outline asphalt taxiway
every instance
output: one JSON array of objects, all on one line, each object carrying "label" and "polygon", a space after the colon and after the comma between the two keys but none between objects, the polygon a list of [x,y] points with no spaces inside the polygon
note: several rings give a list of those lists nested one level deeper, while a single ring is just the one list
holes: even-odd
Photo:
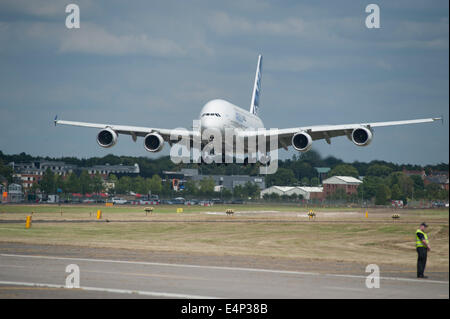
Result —
[{"label": "asphalt taxiway", "polygon": [[[192,258],[186,262],[176,262],[155,258],[150,261],[139,260],[135,258],[111,258],[97,257],[92,254],[83,254],[83,249],[75,254],[61,253],[61,249],[56,248],[52,250],[51,246],[43,252],[33,249],[33,245],[22,245],[22,250],[0,249],[0,298],[191,298],[375,298],[449,298],[449,285],[448,276],[425,279],[419,279],[409,276],[398,276],[384,275],[381,268],[380,288],[367,288],[365,268],[353,273],[337,273],[311,270],[303,271],[271,268],[270,265],[243,267],[238,264],[216,265],[205,263],[194,263]],[[78,265],[80,272],[80,289],[66,288],[66,267],[72,264]]]}]

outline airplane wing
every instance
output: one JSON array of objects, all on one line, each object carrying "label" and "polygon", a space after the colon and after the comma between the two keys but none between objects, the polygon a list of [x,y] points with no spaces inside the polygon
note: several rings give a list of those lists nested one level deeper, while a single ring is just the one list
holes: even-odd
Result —
[{"label": "airplane wing", "polygon": [[65,125],[103,129],[109,128],[113,130],[119,134],[124,134],[132,136],[133,140],[135,141],[137,136],[145,137],[148,133],[158,133],[162,136],[165,141],[170,142],[171,135],[176,136],[192,139],[194,135],[199,134],[199,132],[190,130],[177,129],[173,129],[151,128],[145,127],[129,126],[109,124],[92,123],[71,121],[59,120],[55,116],[54,125]]},{"label": "airplane wing", "polygon": [[283,148],[287,150],[288,146],[292,144],[292,139],[295,134],[301,132],[307,133],[311,138],[313,140],[325,139],[329,145],[331,142],[331,138],[341,136],[347,136],[351,140],[351,135],[354,130],[360,128],[365,128],[373,132],[372,128],[379,127],[403,125],[411,124],[426,123],[442,120],[441,116],[440,118],[431,118],[399,121],[379,122],[354,124],[334,125],[323,125],[300,127],[281,129],[276,129],[268,130],[270,129],[256,130],[244,130],[239,132],[238,135],[245,138],[261,135],[266,137],[267,148],[269,146],[270,136],[274,135],[278,135],[278,148]]}]

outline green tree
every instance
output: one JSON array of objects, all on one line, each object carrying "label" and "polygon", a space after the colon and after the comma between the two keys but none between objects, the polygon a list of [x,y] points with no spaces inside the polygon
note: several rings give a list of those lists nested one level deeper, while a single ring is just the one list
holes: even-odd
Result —
[{"label": "green tree", "polygon": [[315,167],[319,167],[322,166],[323,162],[319,153],[313,149],[307,152],[304,152],[300,154],[300,159],[301,161],[308,162],[311,166]]},{"label": "green tree", "polygon": [[198,187],[196,181],[192,180],[187,180],[184,185],[185,187],[185,191],[184,189],[185,194],[191,197],[191,198],[196,196],[198,193]]},{"label": "green tree", "polygon": [[311,186],[318,186],[320,182],[319,179],[320,178],[314,177],[312,178],[311,179]]},{"label": "green tree", "polygon": [[390,196],[389,192],[389,188],[385,185],[383,184],[379,184],[377,188],[377,190],[375,200],[375,204],[378,205],[386,205],[388,201]]},{"label": "green tree", "polygon": [[221,193],[221,197],[224,199],[231,199],[233,194],[230,190],[226,188],[222,188]]},{"label": "green tree", "polygon": [[415,191],[419,190],[423,190],[425,187],[424,182],[421,176],[419,175],[411,175],[410,177],[413,181],[414,185],[414,189]]},{"label": "green tree", "polygon": [[447,201],[448,203],[449,197],[449,191],[444,189],[441,189],[438,194],[438,199],[443,201]]},{"label": "green tree", "polygon": [[260,196],[260,190],[258,186],[254,183],[252,183],[248,181],[244,186],[244,192],[246,196],[246,197],[250,197],[252,199],[258,199]]},{"label": "green tree", "polygon": [[439,184],[433,183],[431,183],[425,186],[426,195],[426,198],[429,200],[434,200],[439,199],[440,195],[441,188]]},{"label": "green tree", "polygon": [[299,160],[292,162],[293,163],[289,166],[293,171],[296,178],[300,180],[303,177],[311,178],[312,177],[317,176],[317,174],[316,170],[312,167],[310,163]]},{"label": "green tree", "polygon": [[334,167],[338,165],[343,163],[343,161],[333,156],[327,156],[323,161],[325,165],[325,167]]},{"label": "green tree", "polygon": [[92,178],[92,188],[93,192],[97,193],[101,193],[104,189],[103,180],[102,176],[97,172]]},{"label": "green tree", "polygon": [[203,179],[199,181],[200,193],[204,196],[208,197],[213,196],[215,183],[213,179],[214,178],[208,177],[210,178],[203,178]]},{"label": "green tree", "polygon": [[132,179],[128,176],[122,176],[116,184],[115,189],[117,194],[125,194],[129,193],[132,189]]},{"label": "green tree", "polygon": [[236,185],[233,189],[233,197],[237,199],[244,199],[245,197],[245,193],[243,189],[242,185]]},{"label": "green tree", "polygon": [[286,186],[293,185],[296,181],[296,179],[292,170],[284,168],[278,168],[277,172],[266,177],[266,183],[268,187],[275,185],[278,186]]},{"label": "green tree", "polygon": [[424,182],[421,176],[419,175],[411,175],[410,177],[413,182],[413,195],[414,199],[422,199],[426,197],[425,194],[425,187]]},{"label": "green tree", "polygon": [[154,174],[148,182],[149,190],[150,190],[152,194],[158,194],[161,192],[162,188],[162,180],[160,176],[156,174]]},{"label": "green tree", "polygon": [[55,174],[49,169],[51,168],[47,168],[47,169],[44,173],[42,178],[40,182],[40,187],[42,191],[46,194],[54,194],[56,191],[55,178]]},{"label": "green tree", "polygon": [[66,193],[77,193],[81,192],[81,189],[79,179],[75,173],[71,172],[67,177],[66,179],[65,186],[63,191]]},{"label": "green tree", "polygon": [[62,191],[64,194],[65,190],[65,181],[63,176],[58,174],[58,175],[55,176],[55,188],[58,193],[58,189]]},{"label": "green tree", "polygon": [[39,189],[40,191],[40,187],[38,183],[33,183],[30,189],[29,188],[29,193],[36,194]]},{"label": "green tree", "polygon": [[116,175],[114,174],[110,174],[108,178],[110,182],[114,183],[118,182],[118,179]]},{"label": "green tree", "polygon": [[393,173],[389,175],[388,180],[389,185],[391,185],[398,184],[402,193],[402,198],[405,202],[407,198],[411,198],[413,193],[414,185],[414,181],[409,177],[402,172],[393,172]]},{"label": "green tree", "polygon": [[13,173],[12,167],[8,165],[4,165],[2,160],[0,158],[0,176],[2,176],[7,179],[8,183],[12,183],[13,181],[12,175]]},{"label": "green tree", "polygon": [[92,191],[92,181],[90,176],[87,171],[88,170],[83,170],[80,175],[79,179],[80,185],[80,190],[82,194],[91,193]]},{"label": "green tree", "polygon": [[393,169],[387,166],[379,164],[374,164],[369,167],[366,173],[366,176],[371,176],[386,177],[390,175],[392,173]]},{"label": "green tree", "polygon": [[265,194],[264,194],[263,198],[267,200],[274,201],[280,201],[280,198],[279,194],[278,194],[274,192],[275,193]]},{"label": "green tree", "polygon": [[308,186],[310,185],[310,181],[308,177],[303,177],[301,180],[301,185],[304,186]]},{"label": "green tree", "polygon": [[391,188],[391,196],[392,200],[399,200],[403,198],[402,193],[399,185],[398,184],[394,184]]},{"label": "green tree", "polygon": [[385,181],[381,178],[376,176],[365,176],[364,180],[363,178],[363,182],[358,188],[358,196],[359,198],[363,198],[365,200],[374,198],[376,196],[377,190],[379,185],[384,185]]},{"label": "green tree", "polygon": [[132,178],[132,191],[139,194],[148,194],[148,193],[150,189],[144,178],[140,176],[136,176],[138,177]]},{"label": "green tree", "polygon": [[174,195],[175,193],[172,188],[172,186],[171,181],[168,180],[162,183],[161,194],[164,197],[170,197]]}]

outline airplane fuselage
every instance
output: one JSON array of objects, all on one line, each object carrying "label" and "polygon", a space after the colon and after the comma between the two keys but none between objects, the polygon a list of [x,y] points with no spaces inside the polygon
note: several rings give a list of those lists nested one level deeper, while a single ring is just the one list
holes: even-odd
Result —
[{"label": "airplane fuselage", "polygon": [[226,129],[230,129],[234,130],[238,129],[242,130],[264,128],[262,120],[257,116],[225,100],[219,99],[214,99],[204,105],[200,113],[200,124],[202,133],[207,129],[218,129],[223,135]]}]

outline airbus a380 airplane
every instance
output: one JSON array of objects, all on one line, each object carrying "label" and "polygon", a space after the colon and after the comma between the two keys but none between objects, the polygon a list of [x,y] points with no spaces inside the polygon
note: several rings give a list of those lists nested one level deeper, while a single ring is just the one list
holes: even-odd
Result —
[{"label": "airbus a380 airplane", "polygon": [[[377,127],[434,122],[443,118],[429,118],[412,120],[381,122],[337,125],[322,125],[266,130],[258,114],[261,86],[262,56],[259,54],[252,96],[250,110],[247,111],[222,99],[216,99],[208,102],[202,109],[200,115],[200,130],[186,130],[128,126],[109,124],[102,124],[59,120],[55,117],[55,124],[69,125],[101,129],[97,136],[97,141],[100,146],[107,148],[116,145],[119,133],[130,135],[135,142],[138,137],[144,137],[144,148],[150,152],[161,152],[165,141],[172,145],[171,137],[176,136],[193,141],[196,137],[200,137],[202,146],[211,141],[211,137],[202,133],[212,129],[218,130],[223,134],[231,129],[235,138],[232,139],[233,149],[236,143],[237,137],[245,139],[258,135],[265,137],[259,141],[266,141],[266,147],[271,136],[275,136],[278,140],[276,149],[283,148],[287,150],[290,144],[295,150],[303,152],[310,150],[313,141],[323,139],[330,145],[331,138],[346,135],[356,146],[367,146],[373,138],[373,128]],[[245,145],[244,153],[248,151]]]}]

